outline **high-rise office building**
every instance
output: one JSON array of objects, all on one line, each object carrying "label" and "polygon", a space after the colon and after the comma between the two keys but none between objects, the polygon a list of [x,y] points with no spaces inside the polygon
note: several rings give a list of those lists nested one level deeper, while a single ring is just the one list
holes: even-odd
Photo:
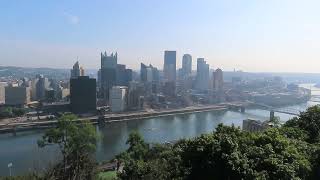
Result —
[{"label": "high-rise office building", "polygon": [[100,90],[101,88],[101,69],[99,69],[97,73],[97,86]]},{"label": "high-rise office building", "polygon": [[197,61],[197,67],[196,84],[196,89],[203,90],[208,90],[209,86],[209,66],[204,59],[205,58],[198,58]]},{"label": "high-rise office building", "polygon": [[147,67],[149,66],[144,65],[146,64],[141,63],[140,68],[140,81],[142,82],[146,82],[147,80]]},{"label": "high-rise office building", "polygon": [[111,111],[114,112],[121,112],[126,110],[127,106],[127,92],[128,88],[124,86],[113,86],[110,91],[110,103]]},{"label": "high-rise office building", "polygon": [[106,100],[110,99],[109,98],[109,91],[112,87],[112,86],[116,85],[116,81],[117,63],[117,53],[113,54],[113,52],[109,57],[106,52],[103,53],[101,53],[101,61],[100,80],[100,85],[101,83],[100,92],[101,96]]},{"label": "high-rise office building", "polygon": [[159,73],[158,69],[154,67],[150,64],[149,66],[144,65],[146,64],[141,63],[140,76],[140,81],[142,82],[144,86],[145,94],[147,96],[158,93],[159,89],[156,88],[159,88],[159,83],[160,79],[159,77]]},{"label": "high-rise office building", "polygon": [[73,66],[73,68],[71,70],[71,78],[76,78],[80,76],[83,76],[84,74],[84,69],[81,67],[80,66],[78,60]]},{"label": "high-rise office building", "polygon": [[71,71],[71,78],[76,78],[80,76],[80,66],[78,61],[73,65],[73,69]]},{"label": "high-rise office building", "polygon": [[164,75],[164,79],[167,81],[171,82],[175,82],[176,80],[176,51],[165,51],[164,58],[164,69],[163,67]]},{"label": "high-rise office building", "polygon": [[7,105],[18,106],[22,106],[30,102],[30,91],[29,87],[21,86],[10,85],[5,87],[5,104]]},{"label": "high-rise office building", "polygon": [[154,67],[150,64],[149,66],[144,65],[146,64],[141,63],[140,76],[141,83],[142,82],[158,82],[159,80],[159,73],[158,69]]},{"label": "high-rise office building", "polygon": [[128,86],[129,82],[132,81],[132,71],[131,69],[127,69],[125,65],[119,64],[117,64],[118,58],[117,53],[113,54],[113,52],[109,57],[106,52],[102,53],[101,54],[101,68],[98,73],[99,77],[98,76],[99,90],[100,91],[99,95],[104,98],[106,102],[108,102],[110,93],[109,94],[110,89],[114,86]]},{"label": "high-rise office building", "polygon": [[133,81],[129,83],[128,92],[128,109],[133,110],[137,110],[142,108],[143,107],[144,93],[144,87],[143,83],[138,82],[134,81]]},{"label": "high-rise office building", "polygon": [[132,70],[130,69],[126,69],[126,66],[121,64],[117,64],[116,75],[116,85],[119,86],[128,86],[130,81],[132,81]]},{"label": "high-rise office building", "polygon": [[32,99],[38,101],[46,100],[45,99],[46,91],[49,87],[50,84],[48,79],[44,77],[45,76],[39,74],[39,75],[35,76],[37,77],[32,81]]},{"label": "high-rise office building", "polygon": [[122,86],[126,86],[126,66],[121,64],[117,64],[116,73],[116,85]]},{"label": "high-rise office building", "polygon": [[130,83],[133,79],[133,73],[132,69],[126,69],[125,72],[126,75],[125,76],[126,80],[125,81],[126,86],[130,85],[129,84],[129,81]]},{"label": "high-rise office building", "polygon": [[183,55],[182,64],[182,73],[181,71],[182,76],[184,79],[190,76],[192,71],[192,56],[189,54],[185,54]]},{"label": "high-rise office building", "polygon": [[223,83],[224,85],[223,76],[223,72],[222,70],[218,68],[214,73],[213,76],[213,86],[214,90],[219,91],[223,91]]},{"label": "high-rise office building", "polygon": [[70,79],[70,101],[71,111],[75,113],[82,113],[95,112],[96,110],[96,79],[92,78],[90,78],[87,76],[79,76],[78,78],[74,78]]},{"label": "high-rise office building", "polygon": [[176,95],[176,86],[175,82],[171,81],[172,82],[165,82],[162,87],[163,88],[162,91],[166,96],[170,96],[172,97]]},{"label": "high-rise office building", "polygon": [[102,53],[101,54],[101,66],[102,70],[104,68],[113,68],[115,69],[117,65],[117,53],[113,54],[115,53],[111,53],[111,54],[109,57],[106,52]]}]

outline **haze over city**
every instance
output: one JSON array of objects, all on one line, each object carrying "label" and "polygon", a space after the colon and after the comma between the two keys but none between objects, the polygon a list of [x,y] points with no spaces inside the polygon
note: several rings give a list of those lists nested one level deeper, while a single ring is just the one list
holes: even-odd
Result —
[{"label": "haze over city", "polygon": [[320,0],[110,0],[24,0],[0,1],[0,180],[121,180],[220,179],[224,180],[281,179],[320,180]]},{"label": "haze over city", "polygon": [[[148,1],[144,0],[127,1],[2,1],[0,8],[0,66],[71,68],[78,56],[82,65],[89,69],[98,69],[100,65],[100,52],[106,50],[110,52],[118,52],[119,62],[133,69],[140,69],[140,61],[163,69],[163,50],[177,50],[177,67],[181,67],[181,61],[183,53],[191,53],[194,58],[203,57],[210,64],[210,68],[222,68],[227,71],[235,69],[244,71],[265,72],[319,72],[320,42],[320,13],[318,9],[320,2],[315,0],[300,1],[296,0],[288,0],[252,1],[248,0],[234,1],[196,0],[185,1],[179,0]],[[194,60],[192,69],[196,69],[196,64]]]}]

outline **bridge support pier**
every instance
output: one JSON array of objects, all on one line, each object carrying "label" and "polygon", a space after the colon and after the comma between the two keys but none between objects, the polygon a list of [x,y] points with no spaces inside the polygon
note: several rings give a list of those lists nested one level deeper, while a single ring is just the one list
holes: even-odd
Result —
[{"label": "bridge support pier", "polygon": [[240,107],[240,109],[241,113],[245,113],[245,107],[241,106],[243,107]]},{"label": "bridge support pier", "polygon": [[98,119],[98,125],[101,127],[105,126],[105,118],[102,116],[101,115]]},{"label": "bridge support pier", "polygon": [[273,120],[275,116],[274,115],[275,112],[272,110],[270,112],[270,120]]},{"label": "bridge support pier", "polygon": [[14,136],[16,136],[16,126],[14,126],[12,130]]}]

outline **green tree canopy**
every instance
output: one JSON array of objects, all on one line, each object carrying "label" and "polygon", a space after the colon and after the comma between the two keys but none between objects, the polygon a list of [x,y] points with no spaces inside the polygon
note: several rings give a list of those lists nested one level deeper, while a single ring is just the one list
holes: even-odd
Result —
[{"label": "green tree canopy", "polygon": [[307,134],[309,138],[308,137],[308,141],[312,143],[317,142],[319,142],[320,138],[320,106],[318,105],[310,107],[304,112],[301,112],[299,116],[299,117],[294,118],[286,122],[285,126],[287,127],[291,127],[298,128],[305,131]]},{"label": "green tree canopy", "polygon": [[95,162],[92,156],[95,153],[97,136],[94,126],[88,123],[90,122],[75,123],[74,121],[77,117],[71,114],[67,114],[59,118],[56,128],[48,130],[42,138],[38,143],[39,147],[42,147],[50,145],[59,145],[63,158],[62,162],[57,164],[51,172],[48,172],[48,177],[53,177],[57,179],[89,179],[93,177]]},{"label": "green tree canopy", "polygon": [[[305,137],[301,139],[295,139],[299,133],[303,135],[304,131],[292,131],[287,134],[294,134],[288,137],[281,128],[271,128],[261,133],[252,133],[243,131],[233,126],[223,126],[221,123],[214,132],[191,139],[184,139],[172,145],[168,144],[159,144],[151,146],[147,146],[140,136],[135,133],[130,136],[128,142],[132,142],[133,138],[135,143],[129,143],[130,147],[126,153],[126,158],[121,159],[124,163],[124,171],[118,175],[122,179],[220,179],[304,179],[311,178],[316,160],[312,155],[317,152],[317,148],[312,147],[308,142],[302,141]],[[139,154],[129,154],[137,147],[143,147],[144,150],[134,151]]]}]

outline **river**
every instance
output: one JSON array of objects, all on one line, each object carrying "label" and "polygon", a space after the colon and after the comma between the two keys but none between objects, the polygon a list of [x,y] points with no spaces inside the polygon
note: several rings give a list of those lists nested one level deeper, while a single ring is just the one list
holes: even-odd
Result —
[{"label": "river", "polygon": [[[245,113],[230,111],[220,111],[204,112],[188,114],[137,120],[109,123],[102,127],[96,126],[96,130],[101,135],[97,145],[96,157],[99,162],[109,160],[119,153],[125,150],[127,147],[125,143],[130,133],[135,130],[140,132],[147,142],[157,142],[162,143],[168,141],[174,141],[183,138],[190,138],[198,136],[204,133],[212,132],[219,123],[229,125],[242,126],[242,120],[249,118],[256,119],[268,119],[269,115],[268,111],[257,109],[247,109]],[[60,158],[57,147],[50,147],[42,149],[37,147],[37,140],[40,139],[44,132],[43,130],[36,130],[27,132],[19,132],[15,137],[11,134],[0,134],[0,176],[5,176],[9,175],[9,170],[7,166],[11,162],[13,165],[12,171],[14,175],[22,174],[34,170],[41,170],[45,167],[49,166]],[[308,107],[318,104],[310,101],[305,103],[284,107],[301,111],[305,110]],[[281,121],[286,121],[295,116],[279,113],[274,114],[280,117]],[[320,92],[316,91],[314,95],[319,95]],[[310,84],[302,86],[310,88]]]}]

